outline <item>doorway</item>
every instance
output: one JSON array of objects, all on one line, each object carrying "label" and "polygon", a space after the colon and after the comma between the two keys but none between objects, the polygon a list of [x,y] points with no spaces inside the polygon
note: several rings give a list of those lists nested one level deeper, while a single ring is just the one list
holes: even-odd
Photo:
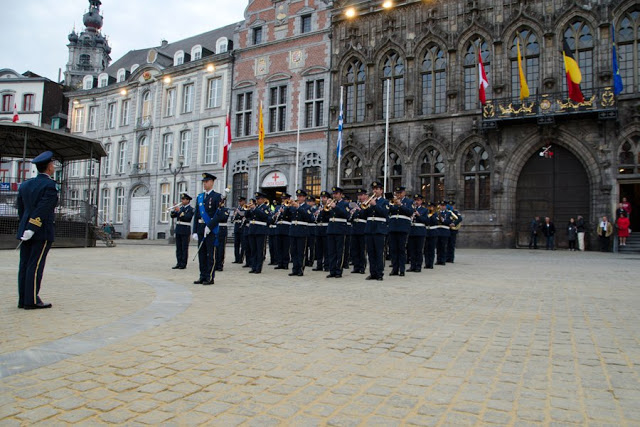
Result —
[{"label": "doorway", "polygon": [[556,226],[555,247],[564,248],[568,247],[566,229],[570,219],[582,215],[590,230],[590,190],[588,176],[581,162],[573,153],[556,144],[552,148],[553,155],[549,157],[540,156],[538,152],[534,153],[524,166],[519,177],[516,196],[517,246],[527,246],[529,239],[529,225],[532,219],[538,215],[542,222],[547,215]]},{"label": "doorway", "polygon": [[[630,219],[630,228],[633,230],[640,230],[640,183],[632,183],[624,184],[620,183],[620,198],[618,201],[619,204],[625,196],[626,197],[632,208]],[[616,206],[617,209],[617,203]]]},{"label": "doorway", "polygon": [[276,205],[280,204],[282,198],[282,194],[286,191],[286,187],[261,187],[261,192],[264,193],[272,204]]}]

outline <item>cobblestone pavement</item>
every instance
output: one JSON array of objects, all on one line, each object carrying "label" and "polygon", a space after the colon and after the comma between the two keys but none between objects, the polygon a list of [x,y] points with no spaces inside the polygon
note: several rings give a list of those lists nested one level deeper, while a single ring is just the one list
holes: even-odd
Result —
[{"label": "cobblestone pavement", "polygon": [[191,284],[198,276],[195,262],[185,270],[171,270],[175,256],[171,246],[119,244],[116,248],[54,249],[49,254],[41,296],[53,309],[29,311],[16,309],[17,251],[0,251],[0,425],[127,424],[253,426],[374,425],[640,425],[640,255],[514,250],[459,250],[455,264],[378,282],[365,281],[363,275],[346,274],[342,279],[326,279],[324,273],[308,271],[296,280],[265,265],[262,275],[251,275],[237,264],[228,263],[212,287]]}]

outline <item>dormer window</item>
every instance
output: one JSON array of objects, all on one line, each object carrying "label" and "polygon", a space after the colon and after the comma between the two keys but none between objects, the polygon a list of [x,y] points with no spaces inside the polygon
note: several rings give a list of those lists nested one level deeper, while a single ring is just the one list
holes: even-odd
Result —
[{"label": "dormer window", "polygon": [[84,90],[88,90],[93,88],[94,80],[93,76],[89,75],[88,75],[83,78],[83,88]]},{"label": "dormer window", "polygon": [[197,45],[192,48],[191,53],[192,60],[196,60],[201,59],[202,55],[202,47],[201,45]]},{"label": "dormer window", "polygon": [[174,66],[181,65],[184,63],[184,51],[180,50],[174,54]]},{"label": "dormer window", "polygon": [[134,73],[134,72],[138,67],[139,69],[139,64],[133,64],[131,67],[130,72],[133,73]]},{"label": "dormer window", "polygon": [[122,68],[118,70],[117,75],[117,82],[121,82],[125,81],[126,75],[126,70],[123,68]]},{"label": "dormer window", "polygon": [[218,54],[227,52],[228,48],[228,40],[226,37],[222,37],[217,40],[216,45],[216,53]]},{"label": "dormer window", "polygon": [[99,83],[98,87],[100,88],[105,87],[108,85],[108,75],[105,73],[103,73],[99,75],[99,80],[98,78]]}]

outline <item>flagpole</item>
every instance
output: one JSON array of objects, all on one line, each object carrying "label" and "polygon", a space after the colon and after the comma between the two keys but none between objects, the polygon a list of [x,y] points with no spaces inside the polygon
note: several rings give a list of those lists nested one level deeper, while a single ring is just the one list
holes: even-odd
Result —
[{"label": "flagpole", "polygon": [[256,183],[256,192],[260,191],[259,190],[260,174],[260,160],[261,154],[260,139],[262,138],[261,133],[260,125],[262,118],[262,101],[260,101],[259,115],[258,119],[259,123],[258,136],[259,144],[258,151],[258,155]]},{"label": "flagpole", "polygon": [[343,86],[340,87],[340,102],[339,123],[338,148],[338,154],[337,177],[336,184],[339,188],[340,186],[341,168],[342,138],[343,104]]},{"label": "flagpole", "polygon": [[300,135],[301,125],[301,121],[300,114],[301,116],[302,92],[302,86],[299,92],[298,103],[297,131],[296,146],[296,150],[295,171],[294,186],[292,194],[298,189],[298,181],[299,159]]},{"label": "flagpole", "polygon": [[390,111],[389,113],[390,91],[390,78],[386,80],[387,84],[386,93],[386,113],[385,136],[385,150],[384,167],[384,171],[383,192],[386,193],[387,191],[388,159],[389,141],[389,119]]}]

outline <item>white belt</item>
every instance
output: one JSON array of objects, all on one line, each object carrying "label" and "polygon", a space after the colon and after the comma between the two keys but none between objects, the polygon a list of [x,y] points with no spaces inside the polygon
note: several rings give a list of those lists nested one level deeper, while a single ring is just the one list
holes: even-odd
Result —
[{"label": "white belt", "polygon": [[200,219],[199,218],[198,223],[204,224],[206,222],[204,220]]},{"label": "white belt", "polygon": [[371,220],[372,221],[386,222],[387,220],[387,218],[379,217],[369,217],[368,216],[367,221]]},{"label": "white belt", "polygon": [[232,222],[237,223],[242,223],[243,220],[235,220]]},{"label": "white belt", "polygon": [[330,218],[329,221],[332,222],[342,222],[346,223],[347,221],[347,219],[343,218]]},{"label": "white belt", "polygon": [[180,221],[176,221],[176,225],[182,225],[191,226],[191,222]]},{"label": "white belt", "polygon": [[412,226],[417,227],[425,227],[427,226],[423,223],[412,223]]},{"label": "white belt", "polygon": [[258,221],[252,220],[251,223],[252,224],[264,226],[267,226],[267,223],[262,221]]},{"label": "white belt", "polygon": [[280,225],[291,225],[291,222],[289,221],[278,221],[277,224]]},{"label": "white belt", "polygon": [[221,227],[226,227],[229,225],[226,223],[219,223],[218,226]]},{"label": "white belt", "polygon": [[314,223],[307,223],[307,226],[314,226],[315,228],[316,224]]},{"label": "white belt", "polygon": [[292,221],[291,224],[294,225],[302,225],[307,226],[308,224],[308,223],[303,221],[299,221],[295,220],[297,221]]},{"label": "white belt", "polygon": [[317,223],[318,226],[328,226],[328,223]]},{"label": "white belt", "polygon": [[276,226],[278,225],[273,224],[269,225],[269,228],[274,228],[274,229],[278,227]]},{"label": "white belt", "polygon": [[413,218],[403,215],[395,214],[397,215],[393,215],[389,217],[395,219],[402,219],[411,221],[412,219]]},{"label": "white belt", "polygon": [[449,226],[443,225],[439,225],[430,227],[432,229],[440,228],[443,229],[449,230],[450,228]]},{"label": "white belt", "polygon": [[366,223],[367,221],[364,219],[354,219],[354,222],[362,223]]}]

